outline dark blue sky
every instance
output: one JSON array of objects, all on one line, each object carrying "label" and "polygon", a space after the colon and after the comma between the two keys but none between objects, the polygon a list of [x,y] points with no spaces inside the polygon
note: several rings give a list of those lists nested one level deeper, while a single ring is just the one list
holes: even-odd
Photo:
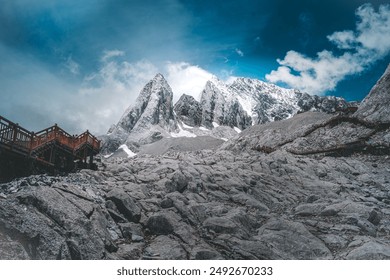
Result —
[{"label": "dark blue sky", "polygon": [[141,1],[123,0],[36,0],[5,0],[0,6],[0,114],[12,119],[33,130],[39,129],[57,122],[65,128],[76,133],[88,128],[97,133],[104,133],[112,123],[116,122],[126,107],[134,100],[142,86],[159,71],[166,76],[177,96],[185,91],[196,96],[212,73],[225,81],[236,76],[247,76],[302,90],[314,94],[342,96],[349,100],[361,100],[382,74],[389,63],[390,39],[390,8],[386,1],[334,0],[323,1],[305,0],[288,1],[276,0],[207,1],[203,0],[145,0]]}]

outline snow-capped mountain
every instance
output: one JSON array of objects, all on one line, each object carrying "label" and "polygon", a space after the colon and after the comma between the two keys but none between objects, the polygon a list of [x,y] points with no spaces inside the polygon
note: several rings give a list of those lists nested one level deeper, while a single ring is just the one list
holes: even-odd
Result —
[{"label": "snow-capped mountain", "polygon": [[[255,124],[260,124],[289,118],[298,113],[308,111],[317,111],[329,113],[333,113],[344,110],[352,105],[341,98],[329,96],[324,97],[314,96],[291,89],[286,89],[254,79],[242,78],[237,78],[232,84],[226,84],[216,78],[206,83],[205,87],[201,94],[200,104],[193,100],[177,107],[185,106],[187,110],[175,110],[178,118],[188,125],[195,124],[195,119],[199,121],[199,111],[201,111],[200,121],[200,125],[210,129],[221,125],[222,126],[236,127],[242,130]],[[178,103],[183,104],[182,99]],[[196,112],[196,116],[191,114]]]},{"label": "snow-capped mountain", "polygon": [[151,81],[147,83],[141,91],[134,104],[127,109],[117,124],[112,126],[109,131],[107,136],[103,137],[103,152],[113,152],[124,144],[127,144],[132,150],[136,150],[139,145],[151,143],[164,137],[169,137],[171,133],[178,132],[179,129],[173,109],[173,93],[171,88],[165,79],[162,74],[157,74]]},{"label": "snow-capped mountain", "polygon": [[251,125],[251,117],[243,108],[236,94],[232,91],[222,82],[217,79],[213,79],[212,81],[208,81],[204,89],[201,94],[201,100],[200,102],[202,110],[202,125],[211,129],[217,126],[221,125],[233,127],[236,127],[242,130]]},{"label": "snow-capped mountain", "polygon": [[177,130],[177,123],[173,111],[173,93],[171,88],[165,79],[162,74],[157,74],[154,79],[147,83],[140,93],[134,104],[127,109],[119,121],[117,127],[120,127],[127,132],[143,130],[151,125],[157,125],[169,132]]},{"label": "snow-capped mountain", "polygon": [[245,110],[251,115],[253,124],[260,124],[289,118],[300,112],[309,111],[319,111],[329,113],[333,113],[337,111],[345,110],[349,105],[344,99],[335,97],[328,96],[324,97],[314,96],[291,89],[287,89],[279,87],[273,84],[266,83],[255,79],[239,78],[229,85],[229,90],[237,94],[239,100]]},{"label": "snow-capped mountain", "polygon": [[230,84],[226,84],[216,78],[214,78],[207,82],[201,93],[200,103],[190,95],[182,95],[178,102],[173,107],[173,92],[166,80],[161,74],[157,74],[142,90],[134,104],[127,109],[117,124],[111,127],[108,134],[103,137],[103,152],[107,153],[112,152],[122,147],[122,152],[129,154],[125,148],[129,147],[131,152],[137,152],[140,146],[158,141],[163,138],[209,136],[222,139],[225,141],[250,126],[289,118],[300,112],[311,111],[317,111],[332,113],[346,109],[352,105],[341,98],[312,96],[292,89],[286,89],[254,79],[238,78]]}]

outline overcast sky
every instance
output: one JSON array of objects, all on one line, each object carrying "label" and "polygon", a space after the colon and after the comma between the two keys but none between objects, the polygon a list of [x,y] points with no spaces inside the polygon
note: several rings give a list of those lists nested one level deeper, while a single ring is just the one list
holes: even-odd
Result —
[{"label": "overcast sky", "polygon": [[39,130],[56,123],[71,133],[80,133],[87,128],[97,134],[104,134],[112,123],[116,123],[127,107],[134,101],[142,87],[160,71],[165,76],[172,87],[176,101],[182,93],[189,93],[197,97],[208,79],[214,75],[225,81],[237,76],[250,77],[305,91],[311,94],[340,96],[350,100],[362,100],[390,63],[390,6],[386,1],[334,0],[321,1],[309,0],[239,0],[144,0],[140,1],[124,0],[0,0],[0,114],[22,125],[30,130]]}]

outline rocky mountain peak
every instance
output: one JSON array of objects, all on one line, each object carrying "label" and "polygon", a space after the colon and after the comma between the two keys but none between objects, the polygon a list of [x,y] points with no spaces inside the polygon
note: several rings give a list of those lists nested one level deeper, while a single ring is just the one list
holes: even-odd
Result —
[{"label": "rocky mountain peak", "polygon": [[227,85],[221,81],[215,78],[207,82],[203,91],[202,91],[200,104],[202,108],[202,123],[206,128],[211,128],[222,125],[239,128],[241,130],[251,125],[251,118],[243,108],[240,102],[239,102],[237,94],[231,91]]},{"label": "rocky mountain peak", "polygon": [[178,129],[177,123],[173,108],[173,93],[171,88],[162,74],[158,74],[146,84],[139,94],[136,100],[125,112],[119,121],[118,124],[110,128],[109,133],[104,139],[103,152],[109,153],[113,152],[120,146],[125,143],[134,148],[141,144],[150,143],[160,139],[165,135]]},{"label": "rocky mountain peak", "polygon": [[164,76],[162,75],[164,74],[158,73],[157,73],[152,80],[154,82],[159,84],[163,84],[164,86],[168,86],[169,88],[169,85]]},{"label": "rocky mountain peak", "polygon": [[205,85],[199,102],[189,95],[183,95],[173,107],[173,91],[162,74],[158,73],[141,91],[134,104],[128,108],[116,126],[110,128],[108,137],[114,145],[110,145],[109,153],[126,143],[129,147],[133,146],[137,150],[139,145],[151,143],[166,137],[193,137],[216,132],[213,130],[228,131],[217,136],[225,141],[230,138],[231,132],[238,133],[252,125],[266,123],[290,118],[299,112],[314,111],[333,113],[348,106],[346,101],[339,98],[314,96],[291,89],[287,89],[255,79],[245,78],[238,78],[229,85],[213,76]]},{"label": "rocky mountain peak", "polygon": [[371,121],[385,123],[390,123],[390,64],[389,64],[384,74],[372,89],[365,99],[362,102],[359,108],[355,114],[355,116]]},{"label": "rocky mountain peak", "polygon": [[199,102],[193,97],[189,95],[185,94],[183,94],[175,105],[174,110],[180,120],[185,124],[192,127],[199,126],[201,125],[202,117],[202,110]]},{"label": "rocky mountain peak", "polygon": [[155,125],[157,124],[163,127],[171,126],[171,121],[175,122],[175,118],[173,112],[173,93],[171,88],[162,74],[157,74],[151,81],[147,83],[138,96],[134,105],[130,106],[120,120],[118,125],[128,132],[132,131],[136,126],[140,126],[144,128],[149,125]]}]

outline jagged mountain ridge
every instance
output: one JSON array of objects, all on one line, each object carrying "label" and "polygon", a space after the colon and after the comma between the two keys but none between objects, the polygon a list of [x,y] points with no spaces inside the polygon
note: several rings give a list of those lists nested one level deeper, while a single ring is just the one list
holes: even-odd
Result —
[{"label": "jagged mountain ridge", "polygon": [[[266,83],[259,80],[246,78],[237,78],[232,84],[225,84],[217,79],[212,80],[207,82],[205,88],[201,94],[201,99],[199,103],[194,100],[187,104],[187,100],[179,99],[177,107],[185,106],[188,108],[185,112],[181,111],[176,112],[179,118],[188,125],[194,123],[191,114],[191,104],[196,107],[201,107],[202,117],[201,125],[208,128],[214,128],[213,124],[237,127],[242,130],[255,124],[259,124],[286,119],[291,117],[296,114],[307,111],[315,111],[329,113],[333,113],[345,110],[349,107],[356,106],[356,102],[348,102],[341,98],[332,96],[314,96],[292,89],[285,89],[272,84]],[[197,112],[196,118],[199,118],[199,112]]]},{"label": "jagged mountain ridge", "polygon": [[225,140],[245,129],[255,124],[265,123],[289,118],[300,112],[311,111],[317,111],[331,113],[345,109],[351,105],[342,98],[313,96],[290,89],[286,89],[254,79],[238,78],[231,84],[226,84],[215,77],[207,82],[201,93],[200,102],[188,95],[183,95],[173,107],[173,92],[163,75],[157,74],[141,91],[135,103],[127,109],[117,124],[111,127],[107,136],[103,137],[104,142],[103,151],[110,154],[124,143],[133,150],[138,150],[139,145],[149,144],[166,137],[182,137],[211,136]]}]

